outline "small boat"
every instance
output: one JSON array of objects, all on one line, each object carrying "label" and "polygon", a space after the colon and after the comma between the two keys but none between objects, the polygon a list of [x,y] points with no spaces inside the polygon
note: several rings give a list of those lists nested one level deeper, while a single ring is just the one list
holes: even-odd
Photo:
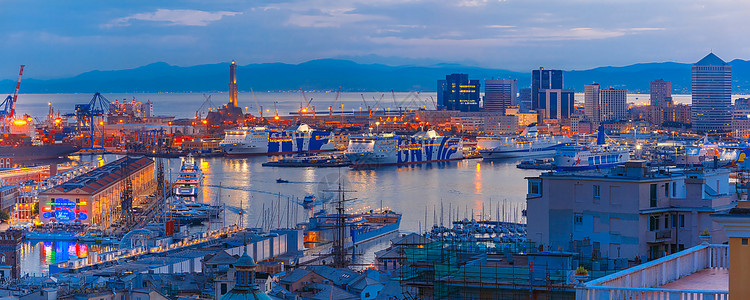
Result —
[{"label": "small boat", "polygon": [[314,195],[308,195],[304,197],[302,204],[303,208],[308,209],[310,209],[314,207],[316,203],[316,199]]},{"label": "small boat", "polygon": [[283,178],[279,178],[275,181],[278,183],[287,183],[290,181],[286,180],[282,179]]}]

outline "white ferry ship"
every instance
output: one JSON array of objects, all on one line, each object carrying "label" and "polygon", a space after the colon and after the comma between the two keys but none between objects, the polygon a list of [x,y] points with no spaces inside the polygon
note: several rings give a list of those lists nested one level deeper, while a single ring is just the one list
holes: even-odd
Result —
[{"label": "white ferry ship", "polygon": [[477,148],[482,157],[486,159],[521,157],[540,156],[545,155],[552,156],[559,147],[572,142],[570,138],[566,136],[557,136],[538,134],[535,124],[526,128],[520,136],[508,137],[496,137],[490,136],[477,138]]},{"label": "white ferry ship", "polygon": [[350,138],[348,147],[344,153],[352,163],[352,167],[366,167],[423,163],[456,160],[464,158],[461,149],[462,142],[460,138],[440,136],[432,129],[425,132],[420,132],[412,136],[399,136],[392,133],[372,134],[367,134]]},{"label": "white ferry ship", "polygon": [[600,128],[596,145],[573,145],[563,146],[557,150],[554,160],[556,167],[560,170],[577,170],[612,167],[629,161],[630,157],[630,150],[626,147],[615,145],[610,145],[605,143],[604,131]]},{"label": "white ferry ship", "polygon": [[288,154],[302,152],[311,152],[330,151],[334,150],[334,136],[332,132],[326,131],[314,130],[306,124],[302,124],[292,128],[284,130],[278,129],[272,129],[265,127],[242,127],[225,130],[225,136],[220,145],[228,156],[250,155],[263,155]]},{"label": "white ferry ship", "polygon": [[177,196],[184,197],[197,197],[200,191],[200,187],[203,181],[203,175],[198,164],[192,156],[189,154],[183,162],[179,173],[175,181],[175,185],[172,192]]}]

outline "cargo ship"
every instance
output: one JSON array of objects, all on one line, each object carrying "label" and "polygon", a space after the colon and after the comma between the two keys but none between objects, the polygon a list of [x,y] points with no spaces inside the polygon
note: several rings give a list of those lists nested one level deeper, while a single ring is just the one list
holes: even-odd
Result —
[{"label": "cargo ship", "polygon": [[535,125],[526,128],[521,135],[509,137],[495,136],[477,137],[477,149],[484,159],[490,159],[540,156],[548,155],[552,156],[559,147],[572,142],[570,138],[566,136],[558,136],[539,134]]},{"label": "cargo ship", "polygon": [[32,163],[41,160],[48,160],[67,157],[70,154],[76,152],[78,148],[76,145],[68,144],[45,144],[41,145],[0,145],[0,156],[10,156],[16,164]]},{"label": "cargo ship", "polygon": [[344,153],[352,163],[352,167],[373,167],[395,165],[413,164],[446,161],[463,159],[462,142],[461,138],[441,136],[433,130],[424,131],[411,136],[399,136],[393,133],[367,134],[350,138],[348,147]]},{"label": "cargo ship", "polygon": [[330,151],[334,150],[334,137],[333,133],[329,131],[315,130],[305,124],[301,124],[286,130],[264,127],[241,127],[225,130],[225,136],[220,145],[227,156],[273,155],[312,152]]}]

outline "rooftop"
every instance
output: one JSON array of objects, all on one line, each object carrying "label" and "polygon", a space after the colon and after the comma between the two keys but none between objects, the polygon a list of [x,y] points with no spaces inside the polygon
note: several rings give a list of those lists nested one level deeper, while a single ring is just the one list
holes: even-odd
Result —
[{"label": "rooftop", "polygon": [[727,65],[727,63],[714,54],[710,53],[696,63],[694,64],[704,66],[708,65],[713,65],[718,66]]},{"label": "rooftop", "polygon": [[694,178],[701,178],[706,175],[729,173],[729,170],[722,168],[696,168],[692,169],[676,168],[651,168],[643,161],[632,161],[613,168],[605,169],[577,171],[556,171],[544,172],[539,176],[545,178],[590,178],[595,179],[597,178],[611,180],[624,180],[631,181],[636,180],[640,181],[659,180],[688,176]]},{"label": "rooftop", "polygon": [[62,184],[56,186],[39,194],[53,194],[68,193],[72,192],[78,194],[94,194],[125,178],[125,174],[130,174],[153,164],[153,160],[145,157],[131,157],[127,156],[78,176]]}]

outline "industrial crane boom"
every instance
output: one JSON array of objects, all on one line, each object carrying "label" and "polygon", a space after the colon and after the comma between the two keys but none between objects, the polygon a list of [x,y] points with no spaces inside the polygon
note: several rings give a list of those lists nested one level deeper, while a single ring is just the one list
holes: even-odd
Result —
[{"label": "industrial crane boom", "polygon": [[11,105],[11,109],[9,117],[13,117],[15,112],[15,106],[17,99],[18,94],[20,87],[21,80],[23,72],[25,65],[20,65],[20,70],[15,90],[13,98]]}]

